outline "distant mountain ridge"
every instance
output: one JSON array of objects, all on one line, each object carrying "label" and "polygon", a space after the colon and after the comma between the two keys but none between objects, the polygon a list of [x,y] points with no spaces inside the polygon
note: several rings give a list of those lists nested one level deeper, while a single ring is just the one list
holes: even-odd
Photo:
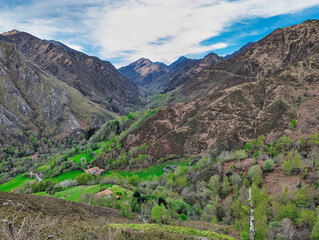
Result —
[{"label": "distant mountain ridge", "polygon": [[141,86],[144,86],[151,83],[155,81],[168,72],[168,69],[162,64],[158,64],[154,63],[148,59],[144,58],[141,58],[136,61],[132,63],[125,67],[120,67],[122,68],[118,69],[120,73],[137,84]]}]

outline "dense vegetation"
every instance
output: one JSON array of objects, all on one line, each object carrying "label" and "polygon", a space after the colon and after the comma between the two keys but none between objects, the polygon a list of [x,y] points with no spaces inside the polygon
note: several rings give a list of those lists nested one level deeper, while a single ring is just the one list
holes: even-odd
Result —
[{"label": "dense vegetation", "polygon": [[[86,139],[84,134],[77,138],[69,138],[62,144],[54,146],[52,150],[44,151],[35,159],[26,154],[20,154],[17,148],[9,147],[2,152],[4,159],[1,164],[0,191],[17,191],[28,194],[49,195],[67,200],[118,209],[123,217],[132,219],[137,212],[140,220],[161,224],[173,224],[187,221],[212,223],[229,227],[228,232],[235,236],[241,235],[242,239],[248,239],[250,210],[248,199],[248,189],[252,190],[252,200],[255,211],[255,219],[256,239],[318,239],[318,188],[319,134],[314,135],[294,141],[285,135],[277,140],[267,143],[264,135],[247,143],[242,150],[232,151],[225,151],[221,149],[212,149],[209,153],[190,158],[176,159],[176,156],[158,159],[158,165],[153,166],[149,165],[149,156],[143,151],[149,147],[145,144],[127,149],[122,146],[123,139],[135,137],[131,133],[160,108],[163,97],[159,96],[155,108],[128,114],[117,120],[107,121],[90,139]],[[272,186],[266,176],[276,177],[280,173],[288,179],[282,179],[284,187],[281,192],[270,193]],[[103,176],[91,175],[83,172],[86,168],[103,165],[106,172]],[[96,197],[95,194],[109,188],[113,193],[112,198]],[[300,179],[294,186],[289,183],[289,179]],[[41,173],[41,181],[35,177],[35,173]],[[290,125],[296,125],[294,121]]]},{"label": "dense vegetation", "polygon": [[[120,140],[124,135],[128,135],[132,127],[140,121],[135,119],[128,129],[123,126],[135,116],[131,113],[127,118],[123,118],[116,123],[112,121],[107,123],[86,145],[74,148],[65,154],[51,157],[48,163],[37,168],[45,171],[43,181],[31,180],[29,174],[20,174],[7,183],[0,185],[2,191],[10,191],[17,187],[21,193],[31,193],[41,195],[51,195],[68,200],[75,201],[119,209],[122,215],[127,218],[133,218],[135,213],[139,214],[141,221],[148,221],[156,223],[171,224],[177,221],[201,221],[228,226],[235,232],[240,232],[243,239],[248,239],[250,209],[248,199],[248,190],[251,189],[253,204],[255,208],[255,217],[256,239],[289,239],[293,234],[294,239],[318,239],[318,202],[319,198],[318,189],[319,133],[293,142],[289,137],[285,136],[275,141],[266,144],[264,135],[247,143],[243,150],[233,151],[225,151],[218,149],[214,149],[208,154],[186,159],[173,160],[162,159],[163,163],[157,166],[152,166],[137,170],[118,170],[108,171],[104,176],[90,175],[83,172],[87,165],[93,166],[95,161],[105,160],[106,169],[131,168],[137,168],[131,164],[137,161],[143,162],[144,156],[140,153],[146,145],[141,146],[127,152],[121,148]],[[282,192],[273,195],[269,194],[267,176],[279,172],[290,178],[298,177],[299,181],[295,186],[286,186]],[[94,194],[109,188],[113,193],[113,197],[107,198],[98,198]],[[146,119],[153,111],[147,111],[141,114],[138,119]],[[100,138],[109,132],[110,138]],[[121,130],[116,133],[119,125]]]}]

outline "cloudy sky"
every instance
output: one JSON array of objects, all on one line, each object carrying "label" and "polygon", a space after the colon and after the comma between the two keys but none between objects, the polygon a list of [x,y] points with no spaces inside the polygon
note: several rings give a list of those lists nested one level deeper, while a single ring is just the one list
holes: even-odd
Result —
[{"label": "cloudy sky", "polygon": [[44,0],[0,0],[0,33],[14,29],[28,32],[42,39],[52,39],[60,41],[75,49],[110,61],[117,67],[125,65],[141,57],[145,57],[155,61],[169,63],[175,60],[180,56],[185,56],[193,58],[200,58],[213,51],[218,54],[223,55],[233,52],[249,41],[257,41],[278,27],[283,27],[302,22],[308,19],[319,19],[319,0],[195,0]]}]

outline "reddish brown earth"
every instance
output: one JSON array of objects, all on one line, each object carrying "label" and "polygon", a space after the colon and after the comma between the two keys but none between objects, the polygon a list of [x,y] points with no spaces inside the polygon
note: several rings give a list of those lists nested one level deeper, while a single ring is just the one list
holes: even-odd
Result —
[{"label": "reddish brown earth", "polygon": [[[282,29],[278,29],[237,56],[231,59],[200,70],[198,74],[191,78],[175,96],[175,101],[183,98],[184,102],[174,104],[164,108],[155,114],[145,122],[134,132],[135,140],[129,142],[125,140],[123,145],[128,148],[146,143],[149,147],[146,152],[155,159],[173,154],[181,156],[202,153],[206,153],[213,148],[226,149],[242,148],[244,143],[263,134],[270,140],[278,137],[286,133],[298,138],[302,135],[299,128],[287,131],[290,121],[295,117],[301,124],[315,114],[314,109],[318,100],[317,94],[319,75],[319,21],[314,20]],[[307,86],[311,94],[300,103],[297,97]],[[306,134],[315,131],[317,125],[312,125]]]},{"label": "reddish brown earth", "polygon": [[[287,185],[288,187],[288,192],[292,192],[297,189],[296,185],[301,182],[303,186],[307,183],[300,174],[296,175],[290,175],[285,174],[280,165],[275,165],[274,170],[269,172],[264,173],[263,182],[264,186],[266,186],[269,194],[276,197],[280,196],[284,190]],[[237,173],[238,175],[243,171],[243,179],[247,177],[249,169],[253,166],[251,158],[247,158],[240,161],[240,168],[237,168],[239,161],[235,160],[221,163],[224,175],[228,170],[232,170],[233,173]],[[264,161],[260,159],[256,159],[258,165],[262,168],[263,163]]]}]

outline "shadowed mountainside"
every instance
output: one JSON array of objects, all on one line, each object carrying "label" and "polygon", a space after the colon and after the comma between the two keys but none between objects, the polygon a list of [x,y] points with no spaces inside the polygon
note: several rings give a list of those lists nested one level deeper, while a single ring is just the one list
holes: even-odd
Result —
[{"label": "shadowed mountainside", "polygon": [[101,125],[105,120],[114,119],[116,115],[97,104],[85,98],[81,93],[42,69],[26,58],[16,50],[15,46],[10,43],[1,41],[1,37],[0,42],[0,124],[1,127],[0,145],[4,146],[19,141],[23,143],[27,142],[29,138],[27,131],[35,134],[45,130],[49,136],[64,136],[76,129],[87,129],[91,127]]},{"label": "shadowed mountainside", "polygon": [[110,62],[103,61],[96,57],[92,57],[72,49],[59,42],[42,40],[30,34],[13,30],[2,35],[18,49],[21,53],[25,55],[27,59],[37,64],[38,66],[54,75],[54,76],[80,91],[85,96],[91,100],[99,103],[107,101],[111,105],[110,110],[117,112],[123,112],[122,106],[133,105],[139,101],[137,86],[132,82],[120,74]]}]

